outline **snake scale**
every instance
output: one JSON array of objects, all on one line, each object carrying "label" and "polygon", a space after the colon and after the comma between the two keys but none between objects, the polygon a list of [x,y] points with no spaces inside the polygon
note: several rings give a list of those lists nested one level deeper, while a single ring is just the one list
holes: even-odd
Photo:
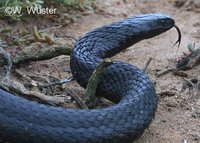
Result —
[{"label": "snake scale", "polygon": [[[114,61],[102,74],[96,91],[96,96],[102,96],[116,103],[116,104],[106,108],[89,110],[73,109],[67,109],[60,107],[55,107],[44,105],[27,100],[12,94],[0,88],[0,142],[23,143],[128,143],[138,138],[142,135],[144,130],[148,127],[154,117],[157,107],[157,98],[154,87],[145,73],[136,67],[129,64],[118,61]],[[105,58],[111,57],[132,45],[142,40],[154,37],[174,27],[177,28],[173,19],[163,14],[146,14],[130,17],[122,21],[113,23],[94,30],[88,33],[77,41],[70,57],[70,66],[73,76],[80,85],[85,88],[88,82],[88,80],[98,64]]]}]

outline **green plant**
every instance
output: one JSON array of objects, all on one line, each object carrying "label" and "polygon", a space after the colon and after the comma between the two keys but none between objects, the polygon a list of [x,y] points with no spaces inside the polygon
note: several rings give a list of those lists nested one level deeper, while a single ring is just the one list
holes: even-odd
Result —
[{"label": "green plant", "polygon": [[57,5],[61,4],[71,7],[77,7],[81,9],[91,9],[92,3],[96,0],[49,0],[51,1],[47,1],[55,4],[59,4]]},{"label": "green plant", "polygon": [[194,53],[199,53],[200,49],[200,47],[196,45],[195,41],[194,43],[189,43],[187,46],[188,49],[191,53],[196,54]]},{"label": "green plant", "polygon": [[[11,18],[14,20],[19,20],[22,15],[23,17],[23,13],[22,12],[28,7],[33,7],[31,6],[37,7],[41,7],[43,5],[43,1],[41,0],[26,0],[25,2],[22,0],[1,0],[0,3],[0,18],[10,17]],[[8,11],[5,11],[9,9],[8,8],[12,8],[13,12],[12,13],[8,13]],[[18,9],[19,11],[17,12],[16,10]],[[15,13],[14,11],[15,9]]]},{"label": "green plant", "polygon": [[[29,7],[47,7],[50,3],[51,7],[52,5],[61,6],[72,7],[72,9],[77,9],[81,10],[90,9],[92,8],[92,2],[93,4],[94,0],[47,0],[49,1],[45,0],[1,0],[0,3],[0,18],[10,17],[11,19],[16,20],[20,20],[20,18],[24,16],[27,12],[26,8]],[[13,9],[12,13],[10,13],[6,12],[6,11],[8,7]],[[14,10],[16,10],[18,9],[21,11],[15,11],[14,13]]]}]

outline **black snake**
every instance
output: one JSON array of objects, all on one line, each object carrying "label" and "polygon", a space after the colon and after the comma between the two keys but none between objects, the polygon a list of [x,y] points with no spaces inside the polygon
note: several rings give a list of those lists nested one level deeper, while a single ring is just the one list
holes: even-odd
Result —
[{"label": "black snake", "polygon": [[[26,100],[18,96],[14,95],[0,88],[0,142],[37,143],[121,143],[131,142],[141,136],[145,128],[147,128],[153,119],[157,106],[157,97],[155,93],[155,90],[151,82],[143,71],[129,64],[117,61],[107,67],[106,71],[101,76],[99,84],[96,92],[97,96],[102,96],[116,103],[115,105],[102,109],[85,110],[73,109],[66,109],[59,107],[53,107],[40,104]],[[88,80],[95,68],[104,58],[108,58],[114,55],[132,45],[144,39],[151,38],[164,32],[174,27],[179,31],[179,38],[177,42],[180,42],[180,32],[173,19],[168,16],[161,14],[147,14],[128,18],[120,22],[116,22],[96,29],[88,33],[78,41],[76,43],[71,55],[70,65],[73,76],[81,86],[86,87]]]}]

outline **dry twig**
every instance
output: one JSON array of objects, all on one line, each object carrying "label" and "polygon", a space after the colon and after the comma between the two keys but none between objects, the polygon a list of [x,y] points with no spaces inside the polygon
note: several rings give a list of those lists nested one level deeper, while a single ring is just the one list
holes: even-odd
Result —
[{"label": "dry twig", "polygon": [[[34,45],[29,45],[31,46],[27,47],[28,50],[23,52],[23,54],[19,55],[15,58],[14,58],[12,62],[14,65],[23,64],[21,63],[26,63],[34,61],[46,60],[62,55],[70,55],[72,48],[71,50],[72,45],[68,44],[58,44],[48,45],[48,48],[47,45],[39,43],[34,43]],[[37,52],[34,52],[35,51]]]},{"label": "dry twig", "polygon": [[17,93],[21,95],[23,95],[27,98],[35,98],[39,99],[39,101],[47,104],[55,106],[56,105],[60,105],[71,101],[66,97],[60,97],[52,96],[48,96],[39,92],[33,91],[28,91],[24,86],[24,85],[16,81],[12,80],[8,78],[6,80],[2,81],[0,81],[0,87],[7,90],[11,92]]},{"label": "dry twig", "polygon": [[88,109],[88,106],[82,101],[78,95],[75,94],[77,93],[75,93],[71,90],[68,89],[64,91],[66,92],[66,93],[71,96],[73,100],[75,100],[78,106],[82,109]]},{"label": "dry twig", "polygon": [[93,73],[90,78],[86,89],[86,103],[88,103],[88,105],[91,109],[92,108],[96,106],[96,97],[95,95],[97,86],[99,82],[100,77],[101,75],[112,62],[110,59],[105,59],[100,63],[98,64],[100,65],[98,65]]},{"label": "dry twig", "polygon": [[151,56],[146,63],[144,68],[142,69],[146,72],[147,69],[153,58]]}]

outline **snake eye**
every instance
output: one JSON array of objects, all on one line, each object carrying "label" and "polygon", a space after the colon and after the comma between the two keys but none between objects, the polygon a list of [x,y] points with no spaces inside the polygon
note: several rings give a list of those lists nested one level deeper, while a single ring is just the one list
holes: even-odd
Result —
[{"label": "snake eye", "polygon": [[164,28],[173,27],[174,25],[174,20],[170,18],[165,18],[167,19],[160,19],[159,21],[159,25]]}]

